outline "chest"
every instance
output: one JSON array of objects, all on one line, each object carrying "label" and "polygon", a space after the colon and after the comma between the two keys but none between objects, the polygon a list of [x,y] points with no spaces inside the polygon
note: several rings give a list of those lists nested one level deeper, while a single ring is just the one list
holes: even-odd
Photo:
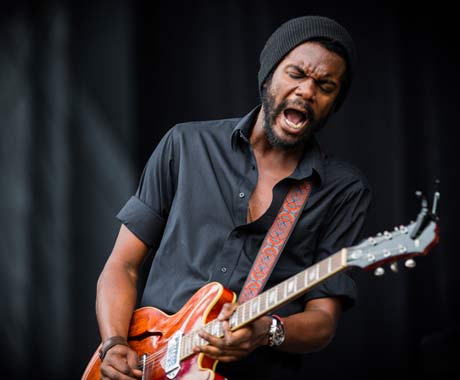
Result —
[{"label": "chest", "polygon": [[259,165],[259,174],[256,186],[253,191],[249,200],[247,216],[247,221],[250,223],[260,218],[267,210],[271,204],[273,199],[273,189],[276,185],[279,182],[291,174],[295,167],[287,167],[282,169],[274,170],[264,165]]}]

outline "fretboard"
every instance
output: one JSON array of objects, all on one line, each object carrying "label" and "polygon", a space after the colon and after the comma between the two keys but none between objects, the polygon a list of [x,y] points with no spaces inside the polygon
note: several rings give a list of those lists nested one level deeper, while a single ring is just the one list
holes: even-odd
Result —
[{"label": "fretboard", "polygon": [[[231,317],[229,322],[232,330],[236,330],[258,318],[269,313],[291,301],[299,297],[310,289],[333,275],[346,269],[346,248],[334,254],[303,271],[291,277],[239,306]],[[181,360],[193,354],[192,350],[194,346],[208,344],[205,340],[199,337],[197,331],[192,331],[182,337],[181,352]],[[205,325],[202,329],[215,336],[220,337],[224,335],[221,322],[217,320],[213,320]]]}]

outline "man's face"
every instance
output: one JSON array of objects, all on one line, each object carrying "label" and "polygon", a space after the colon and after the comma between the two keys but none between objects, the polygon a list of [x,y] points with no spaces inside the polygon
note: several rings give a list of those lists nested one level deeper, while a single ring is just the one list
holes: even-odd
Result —
[{"label": "man's face", "polygon": [[292,50],[277,67],[270,81],[266,83],[266,88],[263,93],[262,104],[265,114],[264,127],[265,133],[270,143],[274,146],[286,150],[296,149],[304,145],[313,132],[321,128],[333,110],[334,101],[339,93],[346,66],[344,59],[315,42],[306,42]]}]

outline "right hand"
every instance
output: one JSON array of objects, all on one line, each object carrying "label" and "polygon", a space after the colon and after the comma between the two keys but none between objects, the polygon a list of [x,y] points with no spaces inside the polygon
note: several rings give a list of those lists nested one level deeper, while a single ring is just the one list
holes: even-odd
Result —
[{"label": "right hand", "polygon": [[101,376],[101,380],[136,380],[142,378],[142,370],[137,369],[138,361],[138,354],[128,346],[120,345],[114,345],[106,354],[100,368]]}]

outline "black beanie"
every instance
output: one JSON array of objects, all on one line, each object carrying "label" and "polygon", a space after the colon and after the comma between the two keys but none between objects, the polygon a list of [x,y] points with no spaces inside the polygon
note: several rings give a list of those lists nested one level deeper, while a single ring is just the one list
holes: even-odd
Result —
[{"label": "black beanie", "polygon": [[[289,20],[280,26],[268,39],[260,55],[260,67],[258,75],[259,90],[262,94],[262,87],[267,77],[289,52],[299,45],[309,40],[317,38],[326,38],[338,43],[345,49],[347,56],[346,58],[351,79],[356,59],[356,54],[354,42],[346,29],[335,21],[329,18],[321,16],[304,16]],[[339,108],[344,99],[346,92],[349,88],[342,88],[341,92],[337,101],[335,111]]]}]

